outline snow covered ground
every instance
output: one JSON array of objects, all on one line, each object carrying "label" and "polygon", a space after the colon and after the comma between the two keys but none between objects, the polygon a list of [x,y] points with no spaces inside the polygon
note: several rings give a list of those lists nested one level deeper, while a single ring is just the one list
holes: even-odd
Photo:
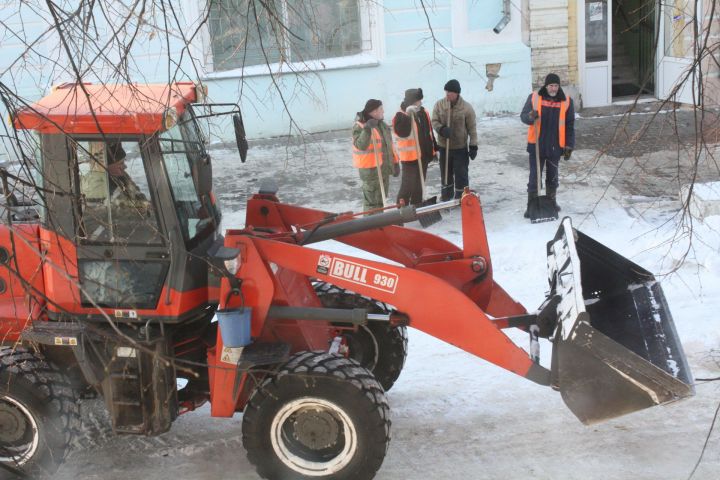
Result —
[{"label": "snow covered ground", "polygon": [[[384,480],[413,479],[686,479],[698,460],[720,398],[720,381],[698,384],[695,398],[640,412],[591,427],[583,426],[566,408],[557,392],[534,384],[417,331],[411,330],[408,362],[399,380],[387,395],[391,406],[392,438],[387,457],[376,478]],[[679,231],[677,214],[680,204],[675,193],[656,196],[634,194],[612,179],[618,159],[607,158],[588,175],[597,151],[580,149],[561,168],[561,186],[558,196],[563,215],[572,216],[575,227],[659,275],[694,375],[699,378],[720,377],[720,222],[720,216],[708,217],[704,223],[694,222],[692,242],[686,237],[671,241]],[[245,456],[241,441],[241,414],[231,419],[212,419],[207,407],[180,417],[171,431],[157,438],[115,437],[110,432],[96,402],[87,405],[85,418],[96,425],[93,444],[75,452],[56,476],[59,480],[82,479],[193,479],[232,480],[258,478]],[[522,127],[516,119],[501,118],[481,121],[480,131],[493,132],[492,141],[481,145],[479,157],[471,164],[470,183],[482,196],[496,282],[531,311],[542,302],[546,288],[545,244],[556,232],[557,222],[532,225],[524,219],[526,170]],[[252,147],[247,164],[241,165],[233,151],[213,150],[215,176],[226,228],[244,224],[243,203],[263,179],[273,178],[280,186],[279,196],[285,201],[336,211],[358,210],[360,206],[360,182],[350,164],[348,140],[331,138],[298,147],[266,144]],[[713,433],[694,479],[720,479],[720,426]],[[429,230],[459,244],[461,239],[459,213],[455,211]],[[439,192],[438,166],[431,166],[429,192]],[[655,180],[648,174],[634,177],[639,189]],[[543,364],[549,365],[550,344],[542,343]],[[522,346],[527,347],[527,334],[509,333]],[[348,249],[327,242],[321,248]],[[658,152],[658,163],[668,153]],[[394,179],[392,191],[397,192],[398,182]]]}]

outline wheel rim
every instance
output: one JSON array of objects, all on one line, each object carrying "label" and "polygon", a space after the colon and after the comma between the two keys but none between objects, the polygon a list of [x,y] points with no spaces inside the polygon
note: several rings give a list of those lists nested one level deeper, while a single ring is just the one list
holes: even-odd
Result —
[{"label": "wheel rim", "polygon": [[348,465],[357,451],[357,434],[353,423],[343,409],[334,403],[321,398],[305,397],[285,404],[274,417],[271,427],[271,442],[276,455],[288,468],[307,476],[323,476],[338,472]]},{"label": "wheel rim", "polygon": [[4,446],[0,451],[0,462],[19,466],[23,465],[36,454],[39,443],[39,432],[37,424],[33,416],[25,406],[12,398],[4,396],[0,398],[0,444]]},{"label": "wheel rim", "polygon": [[357,331],[362,335],[353,335],[350,339],[350,357],[357,361],[366,368],[372,372],[377,365],[379,357],[379,346],[374,334],[368,327],[363,325]]}]

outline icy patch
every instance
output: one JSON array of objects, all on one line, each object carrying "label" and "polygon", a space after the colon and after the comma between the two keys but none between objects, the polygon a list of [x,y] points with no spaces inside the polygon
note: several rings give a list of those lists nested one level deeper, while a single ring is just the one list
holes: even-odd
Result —
[{"label": "icy patch", "polygon": [[[710,182],[708,183],[698,183],[694,184],[689,202],[689,211],[692,216],[703,222],[707,217],[720,215],[720,182]],[[690,185],[686,185],[681,188],[680,195],[681,202],[685,202],[690,191]]]}]

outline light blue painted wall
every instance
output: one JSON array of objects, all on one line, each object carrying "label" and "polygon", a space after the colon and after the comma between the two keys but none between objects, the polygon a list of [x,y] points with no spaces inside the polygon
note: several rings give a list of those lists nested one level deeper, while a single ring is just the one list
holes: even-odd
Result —
[{"label": "light blue painted wall", "polygon": [[[383,2],[384,51],[377,65],[322,72],[302,77],[318,98],[294,97],[290,109],[293,116],[302,128],[311,132],[351,127],[355,115],[369,98],[379,98],[384,102],[387,120],[398,110],[405,89],[421,87],[425,94],[424,104],[429,108],[444,95],[443,86],[451,78],[459,79],[462,87],[462,94],[474,107],[479,115],[520,111],[531,88],[531,73],[530,50],[520,39],[507,43],[486,43],[464,48],[453,48],[452,23],[461,15],[452,10],[458,6],[451,0],[428,2],[428,14],[435,37],[457,57],[472,63],[477,71],[456,60],[431,41],[425,14],[416,0],[390,0]],[[249,134],[255,138],[289,133],[289,116],[282,109],[280,100],[267,77],[245,78],[246,88],[255,93],[243,97],[245,121]],[[465,17],[470,31],[492,30],[502,16],[502,0],[467,0]],[[238,97],[238,79],[210,80],[211,95],[215,100],[236,101]],[[495,81],[492,93],[485,89],[485,66],[489,63],[501,63],[500,77]],[[289,89],[294,82],[294,76],[284,76],[280,82]]]},{"label": "light blue painted wall", "polygon": [[[453,27],[465,21],[470,31],[490,31],[501,17],[502,0],[467,0],[465,12],[458,11],[460,2],[449,0],[428,2],[428,15],[436,38],[456,56],[472,64],[476,70],[458,61],[431,40],[425,15],[416,0],[385,0],[381,11],[381,48],[374,65],[295,74],[277,74],[274,78],[287,100],[289,111],[301,129],[309,133],[351,127],[356,112],[361,110],[367,98],[380,98],[385,104],[388,119],[398,107],[406,88],[422,87],[425,93],[425,104],[430,107],[444,94],[443,86],[449,78],[457,78],[462,86],[462,94],[475,108],[479,115],[506,112],[519,112],[531,87],[530,49],[521,42],[519,34],[508,42],[507,36],[502,43],[491,40],[462,48],[453,46]],[[187,52],[183,55],[179,73],[176,65],[168,65],[168,52],[176,63],[183,48],[180,36],[157,36],[158,29],[149,24],[142,29],[132,53],[129,65],[133,80],[140,82],[165,82],[169,74],[181,79],[195,80],[204,76],[214,102],[241,102],[249,137],[259,138],[296,133],[290,126],[290,119],[270,76],[266,75],[218,79],[202,73],[202,65],[189,62]],[[51,36],[37,47],[37,52],[28,56],[27,69],[6,70],[8,61],[21,52],[19,42],[12,43],[12,31],[24,31],[26,38],[35,38],[48,24],[46,18],[25,8],[14,10],[5,6],[0,13],[7,28],[0,27],[0,37],[3,41],[3,54],[0,58],[0,80],[15,87],[20,95],[33,100],[48,92],[51,84],[72,79],[71,72],[57,67],[50,69],[48,58],[66,66],[57,38]],[[486,63],[502,63],[502,69],[491,93],[485,90],[485,67]],[[118,61],[118,53],[111,48],[106,54],[110,63]],[[107,69],[97,78],[88,77],[89,82],[113,77]],[[108,33],[107,26],[100,25],[100,38]],[[228,130],[221,137],[227,140],[233,134]],[[187,6],[190,0],[178,4]]]}]

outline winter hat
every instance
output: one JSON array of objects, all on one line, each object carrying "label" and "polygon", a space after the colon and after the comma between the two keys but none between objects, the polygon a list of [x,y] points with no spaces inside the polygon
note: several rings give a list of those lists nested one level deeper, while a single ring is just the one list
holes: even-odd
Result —
[{"label": "winter hat", "polygon": [[127,156],[120,142],[112,142],[107,144],[107,149],[108,165],[122,160]]},{"label": "winter hat", "polygon": [[445,84],[444,89],[445,91],[452,92],[460,94],[461,90],[461,88],[459,82],[455,79],[451,79]]},{"label": "winter hat", "polygon": [[367,118],[371,112],[383,105],[382,104],[381,100],[373,99],[369,99],[366,103],[364,108],[361,113],[362,113],[365,118]]},{"label": "winter hat", "polygon": [[550,73],[546,76],[543,87],[552,84],[560,84],[560,78],[557,74],[553,73]]},{"label": "winter hat", "polygon": [[421,88],[414,89],[409,89],[405,91],[404,103],[408,106],[413,104],[418,101],[423,99],[423,93]]}]

